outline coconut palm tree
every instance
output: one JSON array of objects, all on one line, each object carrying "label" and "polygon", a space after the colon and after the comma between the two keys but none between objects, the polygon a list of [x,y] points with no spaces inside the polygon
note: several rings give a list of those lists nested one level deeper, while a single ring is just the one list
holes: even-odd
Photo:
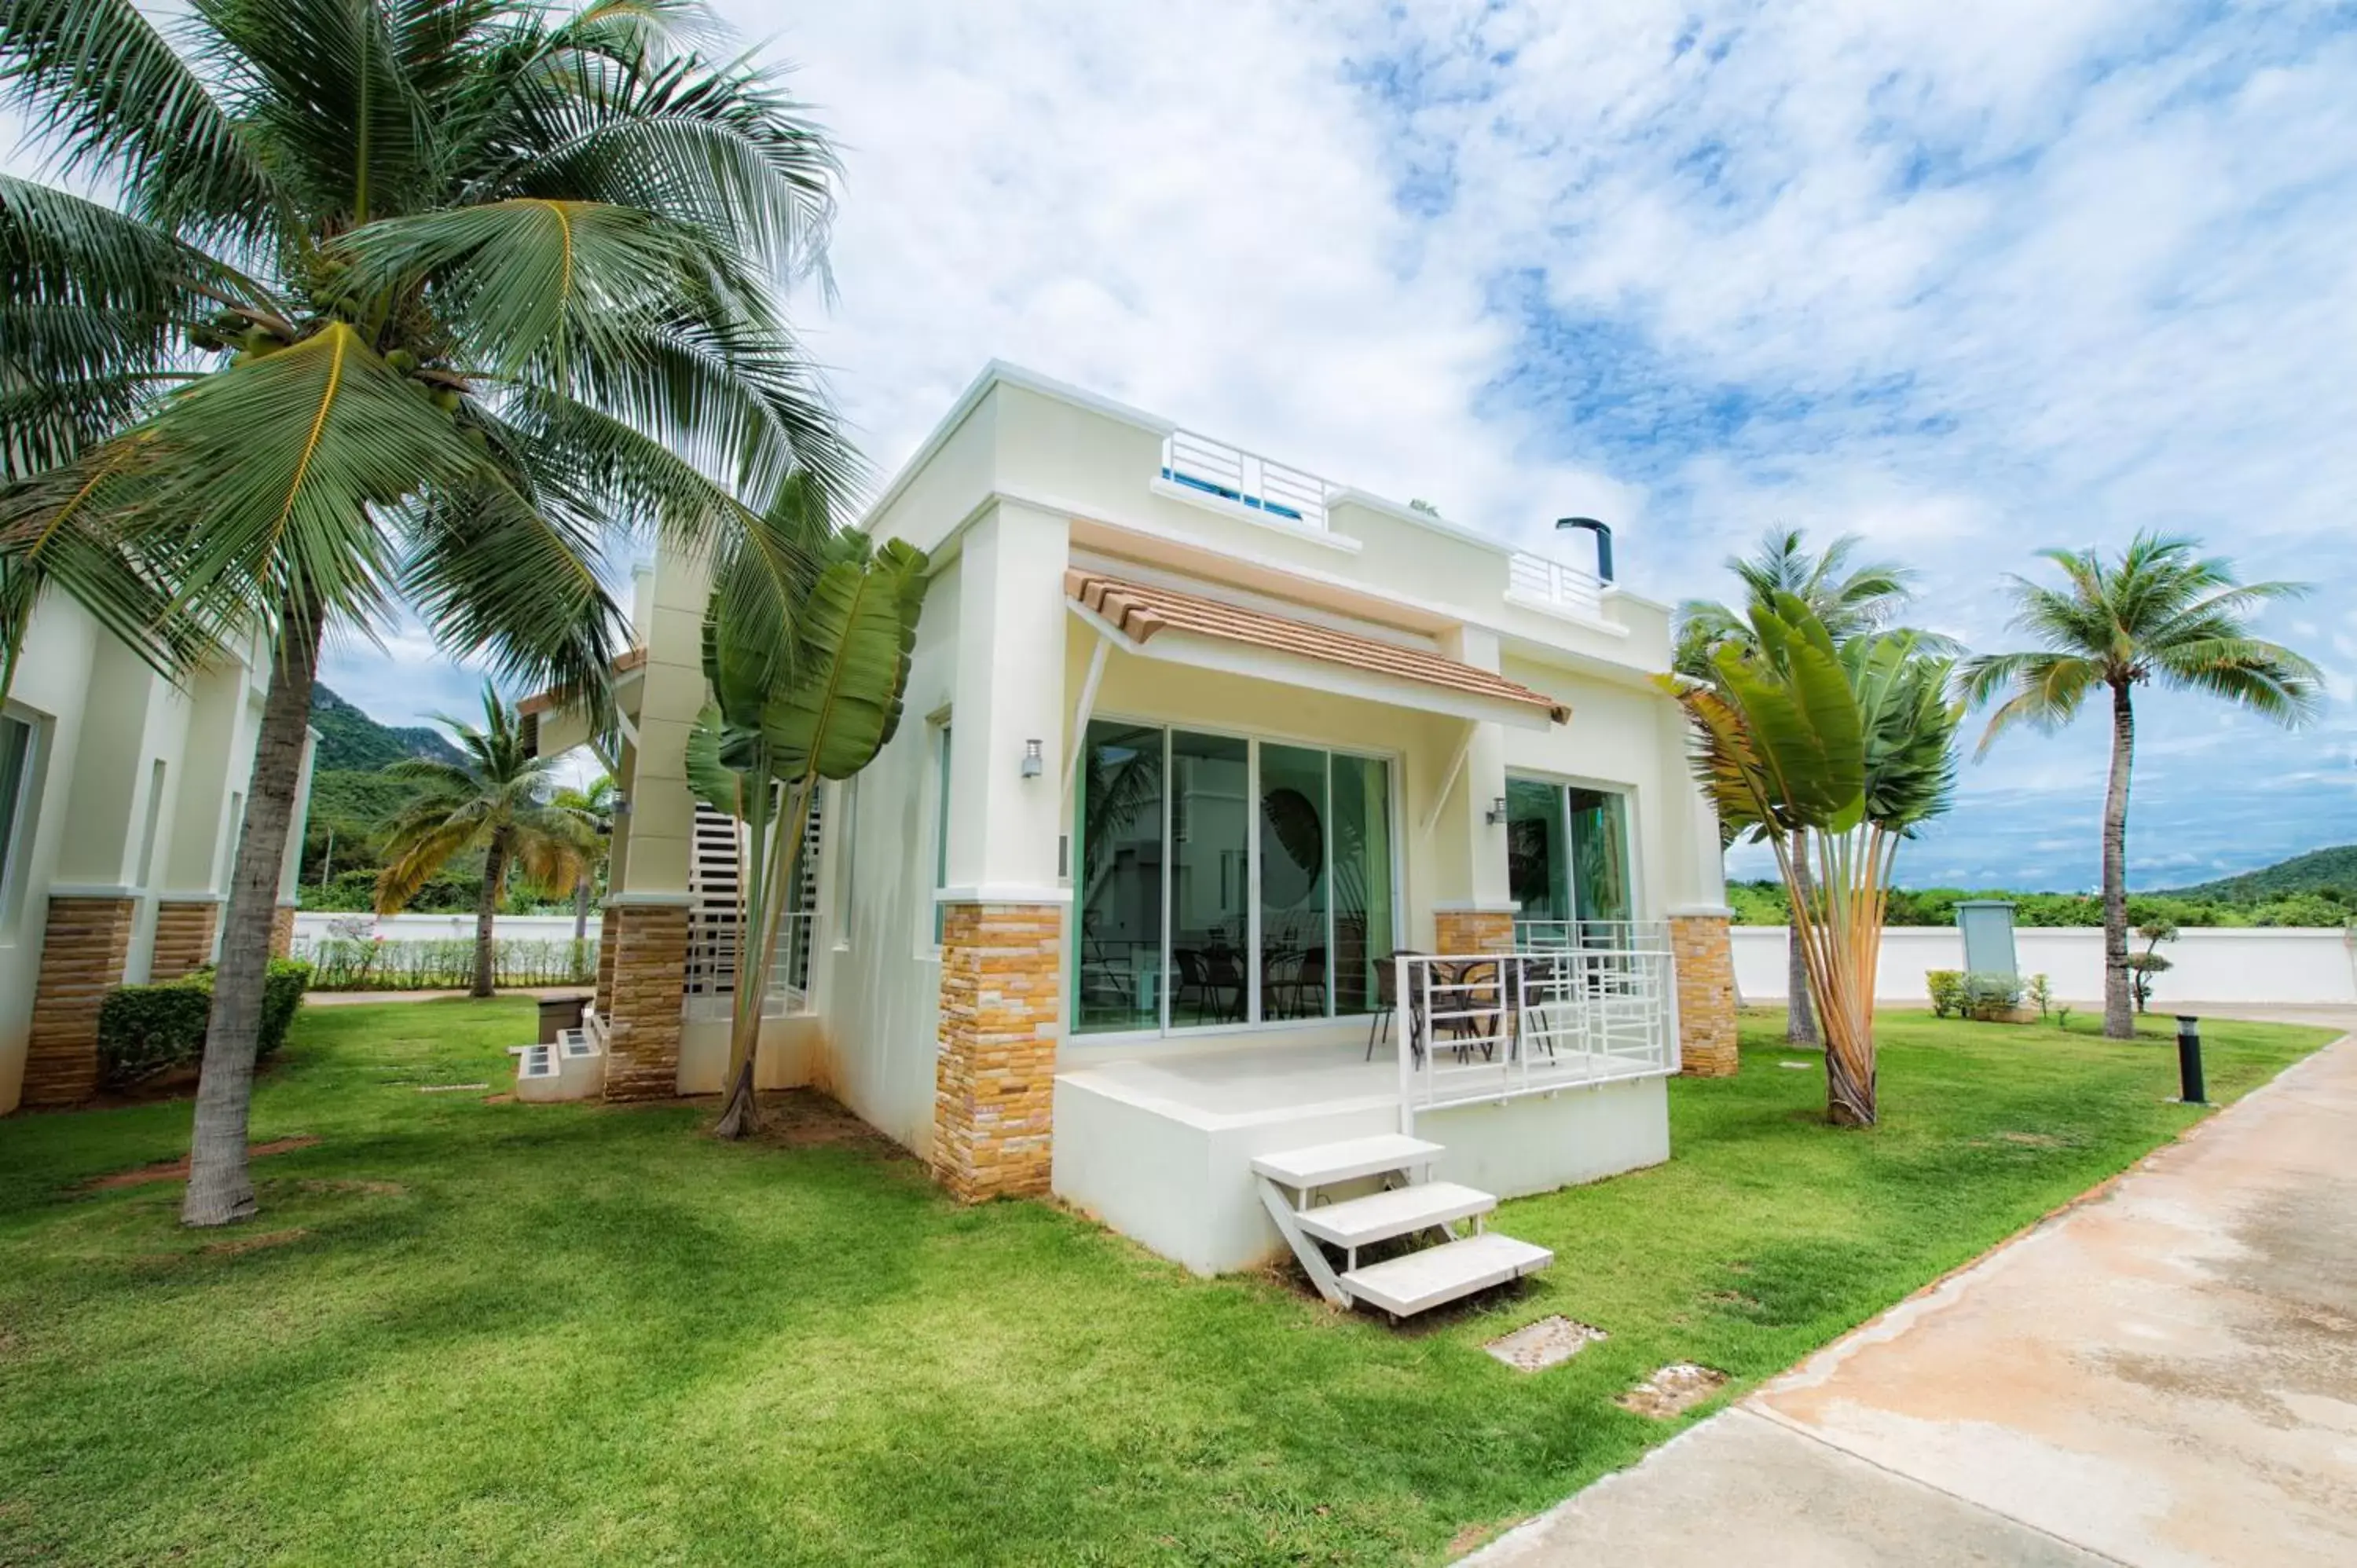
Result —
[{"label": "coconut palm tree", "polygon": [[485,861],[477,907],[475,975],[471,995],[489,998],[494,992],[494,920],[511,876],[554,897],[581,883],[598,839],[592,816],[555,801],[551,759],[539,757],[519,714],[487,681],[482,693],[483,726],[437,715],[465,759],[457,763],[409,757],[382,770],[417,791],[388,822],[375,901],[379,915],[396,914],[424,884],[455,857],[480,852]]},{"label": "coconut palm tree", "polygon": [[2297,652],[2252,636],[2245,617],[2269,602],[2304,596],[2308,585],[2283,582],[2240,584],[2223,558],[2200,556],[2196,540],[2140,532],[2115,562],[2105,562],[2094,550],[2040,552],[2065,578],[2059,588],[2010,575],[2011,626],[2037,644],[2031,649],[1970,659],[1960,671],[1961,691],[1975,705],[2003,694],[1977,747],[1983,757],[1999,735],[2018,724],[2050,732],[2071,722],[2091,694],[2109,691],[2113,736],[2101,846],[2105,934],[2105,1035],[2119,1040],[2134,1036],[2134,1007],[2126,887],[2126,839],[2135,736],[2134,689],[2147,683],[2215,696],[2274,722],[2297,726],[2316,712],[2321,682],[2317,666]]},{"label": "coconut palm tree", "polygon": [[554,791],[552,805],[575,813],[590,825],[597,839],[588,851],[575,888],[576,944],[586,943],[588,920],[597,878],[609,855],[615,811],[616,786],[610,775],[601,774],[584,787],[563,787]]},{"label": "coconut palm tree", "polygon": [[856,485],[857,466],[771,295],[773,281],[819,265],[836,176],[830,146],[768,69],[697,52],[709,13],[683,0],[626,0],[565,14],[518,0],[204,0],[169,38],[130,0],[0,0],[0,89],[88,197],[0,177],[0,682],[5,682],[38,595],[63,590],[165,670],[183,669],[209,639],[263,637],[272,673],[233,877],[196,1113],[184,1222],[218,1225],[254,1212],[243,1150],[262,977],[320,638],[333,627],[371,632],[404,601],[448,648],[481,654],[501,679],[581,695],[602,712],[614,615],[599,571],[619,536],[648,532],[749,566],[728,575],[739,595],[781,595],[780,562],[748,542],[743,521],[796,470],[834,496]]},{"label": "coconut palm tree", "polygon": [[[1795,595],[1779,594],[1751,607],[1747,636],[1720,643],[1707,681],[1664,675],[1661,684],[1684,706],[1696,734],[1696,775],[1727,827],[1771,844],[1792,898],[1793,932],[1802,948],[1824,1038],[1829,1118],[1840,1125],[1871,1125],[1878,1116],[1873,1013],[1882,927],[1899,848],[1951,802],[1955,772],[1954,736],[1964,708],[1947,696],[1954,660],[1905,630],[1857,634],[1838,643],[1813,608]],[[1799,886],[1805,856],[1813,892],[1804,897]]]},{"label": "coconut palm tree", "polygon": [[[1810,549],[1802,529],[1769,529],[1750,556],[1728,556],[1723,565],[1742,584],[1745,608],[1740,612],[1717,601],[1684,600],[1676,610],[1674,668],[1692,679],[1711,680],[1713,654],[1723,645],[1749,646],[1749,607],[1772,603],[1777,595],[1792,595],[1807,605],[1836,641],[1881,629],[1891,623],[1911,601],[1916,571],[1890,563],[1852,561],[1864,541],[1855,533],[1838,536],[1820,552]],[[1788,926],[1788,1043],[1813,1046],[1820,1042],[1810,1001],[1805,956],[1796,920]],[[1800,871],[1796,890],[1803,899],[1812,896],[1810,860],[1803,843],[1794,862]],[[1940,639],[1927,639],[1927,650],[1945,646]]]}]

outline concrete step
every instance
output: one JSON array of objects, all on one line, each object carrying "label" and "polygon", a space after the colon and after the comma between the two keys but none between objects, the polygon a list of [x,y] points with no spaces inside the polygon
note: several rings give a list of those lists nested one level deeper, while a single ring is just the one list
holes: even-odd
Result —
[{"label": "concrete step", "polygon": [[1252,1165],[1257,1174],[1289,1188],[1311,1187],[1410,1169],[1431,1163],[1445,1152],[1444,1146],[1395,1133],[1259,1155]]},{"label": "concrete step", "polygon": [[1298,1212],[1299,1228],[1311,1237],[1345,1248],[1361,1247],[1491,1212],[1499,1203],[1496,1196],[1451,1182],[1436,1182],[1400,1187]]},{"label": "concrete step", "polygon": [[1340,1287],[1355,1300],[1375,1305],[1398,1316],[1407,1316],[1546,1267],[1554,1261],[1550,1250],[1490,1231],[1353,1270],[1338,1277]]}]

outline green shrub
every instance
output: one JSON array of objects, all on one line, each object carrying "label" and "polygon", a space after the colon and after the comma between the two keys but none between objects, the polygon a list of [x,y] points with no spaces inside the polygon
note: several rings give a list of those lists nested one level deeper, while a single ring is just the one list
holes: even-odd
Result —
[{"label": "green shrub", "polygon": [[[98,1048],[101,1081],[109,1088],[123,1088],[201,1058],[212,997],[213,972],[208,968],[166,983],[118,987],[108,995],[100,1011]],[[272,960],[266,975],[257,1045],[257,1062],[268,1061],[281,1047],[309,984],[310,966],[296,961]]]},{"label": "green shrub", "polygon": [[1963,972],[1944,970],[1929,971],[1926,976],[1931,1003],[1937,1017],[1944,1018],[1962,1010],[1964,976]]},{"label": "green shrub", "polygon": [[2050,977],[2043,972],[2031,976],[2026,993],[2029,1002],[2039,1009],[2041,1020],[2048,1016],[2053,1006],[2053,998]]},{"label": "green shrub", "polygon": [[1995,972],[1978,972],[1965,973],[1961,978],[1961,1002],[1965,1016],[1985,1021],[2010,1013],[2020,1005],[2024,984],[2017,975]]}]

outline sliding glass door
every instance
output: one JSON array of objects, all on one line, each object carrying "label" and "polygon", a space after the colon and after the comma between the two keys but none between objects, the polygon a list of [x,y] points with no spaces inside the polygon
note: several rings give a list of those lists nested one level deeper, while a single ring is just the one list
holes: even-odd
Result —
[{"label": "sliding glass door", "polygon": [[1630,853],[1627,799],[1622,793],[1510,777],[1507,782],[1509,885],[1523,922],[1622,922],[1635,918]]},{"label": "sliding glass door", "polygon": [[1394,905],[1389,765],[1380,759],[1276,743],[1099,720],[1090,724],[1079,794],[1074,1033],[1190,1029],[1361,1015],[1375,1004],[1374,969],[1394,949]]}]

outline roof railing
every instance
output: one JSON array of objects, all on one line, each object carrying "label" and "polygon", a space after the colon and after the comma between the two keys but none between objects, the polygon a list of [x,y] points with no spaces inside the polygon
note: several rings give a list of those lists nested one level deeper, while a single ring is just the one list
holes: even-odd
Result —
[{"label": "roof railing", "polygon": [[1602,584],[1592,571],[1531,553],[1518,551],[1510,558],[1508,594],[1536,600],[1547,607],[1594,619],[1603,619]]},{"label": "roof railing", "polygon": [[1323,478],[1255,454],[1185,431],[1174,431],[1164,439],[1160,476],[1166,482],[1286,521],[1322,531],[1328,527],[1327,499],[1331,488]]}]

